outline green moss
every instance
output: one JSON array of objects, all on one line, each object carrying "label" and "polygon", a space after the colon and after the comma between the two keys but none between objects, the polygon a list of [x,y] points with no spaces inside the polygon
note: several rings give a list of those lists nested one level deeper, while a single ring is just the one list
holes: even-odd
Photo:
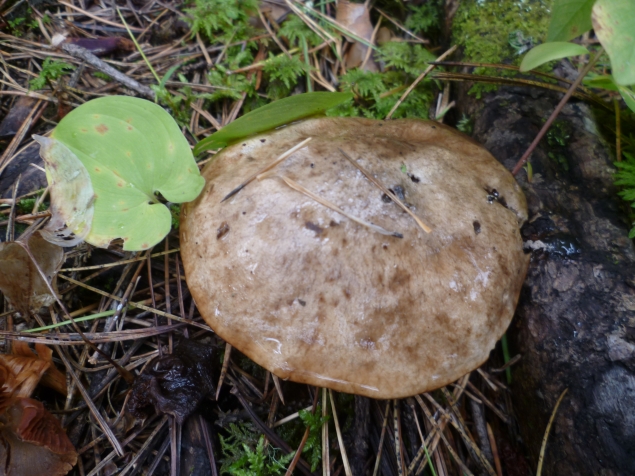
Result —
[{"label": "green moss", "polygon": [[[453,22],[453,34],[454,42],[462,47],[465,61],[483,63],[504,63],[519,64],[524,53],[532,47],[545,41],[550,15],[551,0],[467,0],[461,3]],[[481,93],[495,89],[495,85],[476,84],[470,92],[480,97]],[[511,71],[497,70],[494,74],[508,77],[516,74]],[[477,68],[474,74],[490,74],[486,68]]]}]

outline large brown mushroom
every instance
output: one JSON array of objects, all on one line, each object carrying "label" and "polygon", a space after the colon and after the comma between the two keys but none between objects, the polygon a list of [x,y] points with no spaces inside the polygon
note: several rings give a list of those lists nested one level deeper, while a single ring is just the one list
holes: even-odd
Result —
[{"label": "large brown mushroom", "polygon": [[[181,223],[182,254],[189,287],[206,322],[227,342],[281,378],[378,398],[406,397],[446,385],[482,364],[510,323],[527,269],[528,256],[523,253],[519,227],[526,219],[526,200],[510,173],[480,146],[461,133],[436,123],[416,120],[379,121],[345,118],[312,119],[247,139],[223,150],[203,171],[207,186],[197,200],[184,207]],[[292,147],[311,136],[312,140],[226,200],[221,199]],[[393,200],[398,199],[424,223],[420,225]],[[366,177],[364,171],[390,191],[389,195]]]}]

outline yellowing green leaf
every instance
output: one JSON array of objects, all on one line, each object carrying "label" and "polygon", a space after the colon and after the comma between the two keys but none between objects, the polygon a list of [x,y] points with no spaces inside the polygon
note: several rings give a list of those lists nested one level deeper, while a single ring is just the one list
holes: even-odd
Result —
[{"label": "yellowing green leaf", "polygon": [[158,192],[169,202],[179,203],[193,200],[200,192],[204,184],[192,155],[189,145],[176,123],[168,113],[159,106],[147,100],[123,96],[110,96],[89,101],[66,116],[52,132],[51,138],[64,144],[83,164],[90,177],[95,196],[92,226],[85,240],[95,246],[106,247],[114,238],[123,238],[125,250],[142,250],[151,247],[163,238],[170,230],[171,216],[167,207],[159,201]]},{"label": "yellowing green leaf", "polygon": [[271,103],[248,113],[234,121],[220,130],[199,142],[194,149],[194,153],[197,154],[205,150],[219,148],[248,136],[252,135],[284,125],[303,118],[323,113],[327,110],[347,101],[354,96],[350,93],[313,92],[295,95]]},{"label": "yellowing green leaf", "polygon": [[591,29],[591,10],[595,0],[554,0],[552,7],[552,15],[547,36],[547,41],[551,42],[558,41],[567,41],[581,35]]},{"label": "yellowing green leaf", "polygon": [[610,58],[613,78],[617,84],[625,86],[635,84],[635,2],[631,0],[597,0],[593,8],[592,17],[593,26],[597,36]]},{"label": "yellowing green leaf", "polygon": [[94,210],[93,204],[95,197],[90,177],[82,162],[63,144],[59,141],[34,134],[33,139],[40,144],[40,155],[44,161],[50,189],[51,203],[51,218],[41,232],[43,237],[48,241],[59,246],[73,246],[80,243],[89,234],[93,218]]},{"label": "yellowing green leaf", "polygon": [[549,42],[537,46],[530,50],[524,57],[520,65],[520,72],[530,71],[547,62],[573,56],[588,54],[588,50],[582,46],[577,44],[566,42]]}]

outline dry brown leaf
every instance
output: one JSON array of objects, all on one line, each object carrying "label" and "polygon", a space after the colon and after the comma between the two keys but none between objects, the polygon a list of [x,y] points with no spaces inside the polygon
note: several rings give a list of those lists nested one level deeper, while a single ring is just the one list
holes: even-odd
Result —
[{"label": "dry brown leaf", "polygon": [[[371,22],[368,8],[363,4],[352,3],[347,0],[342,0],[337,4],[336,17],[337,22],[359,37],[363,38],[371,42],[373,34],[373,26]],[[348,49],[345,55],[345,63],[347,68],[352,68],[361,66],[366,56],[369,47],[353,39],[347,37],[348,41],[353,42]],[[364,66],[363,70],[374,71],[379,71],[376,63],[370,58]]]},{"label": "dry brown leaf", "polygon": [[18,398],[14,402],[0,418],[0,476],[59,476],[67,474],[73,467],[77,460],[77,454],[74,448],[57,419],[47,411],[41,403],[29,398]]},{"label": "dry brown leaf", "polygon": [[0,354],[0,367],[4,367],[11,376],[5,380],[6,390],[16,397],[29,397],[37,385],[41,380],[43,385],[50,387],[62,394],[66,395],[66,376],[54,366],[52,360],[52,351],[43,344],[35,344],[37,354],[31,350],[25,342],[16,341],[13,345],[13,355]]},{"label": "dry brown leaf", "polygon": [[[26,319],[30,318],[30,310],[37,311],[40,307],[47,306],[53,303],[55,299],[50,293],[46,284],[38,272],[35,266],[22,246],[15,242],[0,243],[0,290],[10,302]],[[38,231],[26,238],[26,243],[41,269],[48,278],[54,290],[56,289],[56,275],[63,262],[64,254],[62,248],[46,241]]]}]

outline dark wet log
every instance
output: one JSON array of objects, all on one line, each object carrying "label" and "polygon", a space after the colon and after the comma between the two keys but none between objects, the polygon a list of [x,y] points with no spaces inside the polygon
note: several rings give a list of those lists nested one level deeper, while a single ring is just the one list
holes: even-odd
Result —
[{"label": "dark wet log", "polygon": [[[545,427],[558,396],[565,388],[569,388],[552,428],[543,469],[544,475],[635,475],[635,249],[627,236],[629,225],[612,179],[614,155],[610,143],[614,138],[601,136],[601,126],[612,127],[612,115],[598,120],[586,104],[572,100],[555,123],[559,130],[549,143],[545,138],[531,159],[534,175],[533,183],[527,183],[527,175],[523,170],[517,177],[528,198],[530,221],[523,229],[524,244],[532,249],[532,259],[515,318],[508,333],[513,353],[522,353],[521,362],[513,367],[513,400],[522,436],[535,469]],[[510,170],[535,136],[562,95],[520,88],[502,88],[479,101],[464,96],[465,111],[474,119],[474,138],[480,142]]]}]

